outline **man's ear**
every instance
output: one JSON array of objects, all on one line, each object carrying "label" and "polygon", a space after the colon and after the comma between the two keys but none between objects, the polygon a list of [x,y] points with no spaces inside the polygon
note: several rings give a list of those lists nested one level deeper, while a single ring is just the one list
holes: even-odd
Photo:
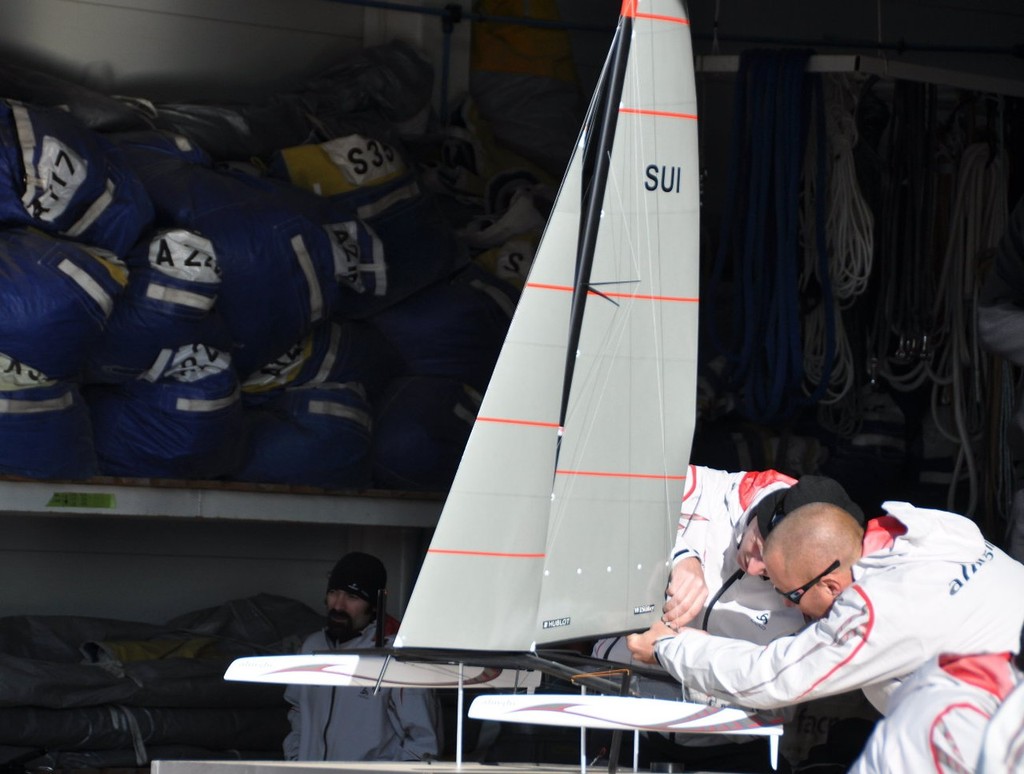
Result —
[{"label": "man's ear", "polygon": [[822,579],[820,582],[828,591],[830,595],[833,599],[837,597],[845,590],[846,586],[837,578],[831,575]]}]

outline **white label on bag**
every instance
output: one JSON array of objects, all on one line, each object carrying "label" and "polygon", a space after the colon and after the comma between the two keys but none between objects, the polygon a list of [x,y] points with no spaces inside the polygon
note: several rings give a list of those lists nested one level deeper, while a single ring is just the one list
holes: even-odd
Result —
[{"label": "white label on bag", "polygon": [[163,373],[164,377],[180,382],[190,383],[198,381],[210,375],[224,371],[230,368],[230,355],[205,344],[192,344],[181,347],[172,354]]},{"label": "white label on bag", "polygon": [[22,363],[15,359],[0,353],[0,390],[9,389],[22,389],[28,387],[56,385],[56,380],[49,380],[45,374]]},{"label": "white label on bag", "polygon": [[193,232],[183,229],[172,229],[157,234],[150,243],[148,258],[151,266],[167,276],[188,281],[215,284],[220,282],[221,273],[211,241]]},{"label": "white label on bag", "polygon": [[34,176],[27,179],[24,205],[33,218],[45,222],[53,222],[67,210],[73,198],[87,177],[88,163],[71,148],[53,136],[44,136],[42,141],[40,156],[36,166]]},{"label": "white label on bag", "polygon": [[333,164],[341,171],[346,180],[357,186],[371,185],[404,172],[406,166],[397,152],[392,146],[379,140],[367,138],[361,135],[355,134],[327,141],[321,145]]},{"label": "white label on bag", "polygon": [[360,275],[361,256],[358,238],[358,225],[354,220],[324,225],[330,241],[334,265],[334,272],[337,280],[356,292],[364,292],[364,287]]}]

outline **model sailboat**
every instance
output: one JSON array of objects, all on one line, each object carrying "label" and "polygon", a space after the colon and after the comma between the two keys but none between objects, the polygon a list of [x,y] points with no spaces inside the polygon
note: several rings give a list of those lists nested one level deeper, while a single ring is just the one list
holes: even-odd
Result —
[{"label": "model sailboat", "polygon": [[[525,667],[546,670],[559,661],[544,654],[554,646],[647,628],[660,614],[689,456],[695,409],[698,294],[699,208],[696,103],[689,27],[683,0],[624,0],[611,50],[432,541],[389,656],[400,661]],[[764,724],[740,709],[718,719],[709,707],[680,703],[673,718],[661,713],[648,726],[666,730],[751,732]],[[297,682],[324,681],[331,668],[284,668],[278,660],[262,658],[237,661],[228,678]],[[577,712],[575,724],[620,727],[588,709]],[[353,668],[334,666],[352,677]]]}]

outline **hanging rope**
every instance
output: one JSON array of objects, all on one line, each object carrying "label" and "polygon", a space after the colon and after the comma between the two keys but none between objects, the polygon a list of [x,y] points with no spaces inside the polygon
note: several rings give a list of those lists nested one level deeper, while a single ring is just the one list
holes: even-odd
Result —
[{"label": "hanging rope", "polygon": [[875,300],[875,317],[870,333],[873,378],[883,379],[892,387],[901,391],[913,391],[926,383],[928,378],[927,362],[931,352],[934,325],[931,320],[934,286],[932,227],[934,223],[934,159],[936,120],[934,87],[896,81],[893,93],[887,177],[884,181],[876,266],[878,296]]},{"label": "hanging rope", "polygon": [[856,119],[859,92],[858,77],[834,75],[825,80],[826,117],[830,152],[830,166],[827,233],[830,274],[836,299],[841,307],[847,308],[866,290],[871,273],[873,258],[874,218],[860,188],[855,166],[854,149],[859,139]]},{"label": "hanging rope", "polygon": [[995,247],[1006,229],[1008,214],[1007,192],[1008,162],[1004,152],[993,148],[989,143],[975,143],[966,147],[960,160],[955,197],[949,219],[950,227],[932,315],[937,329],[946,333],[928,369],[933,382],[931,403],[935,426],[943,436],[957,445],[954,473],[947,495],[947,507],[955,510],[957,489],[961,479],[967,483],[967,503],[962,512],[972,516],[977,506],[980,475],[976,458],[979,445],[988,426],[988,362],[977,337],[976,312],[980,285],[977,267],[979,258]]},{"label": "hanging rope", "polygon": [[[815,249],[823,264],[817,275],[828,277],[824,203],[827,156],[824,151],[825,133],[820,77],[806,74],[807,52],[754,52],[746,52],[741,58],[737,89],[727,192],[719,243],[708,292],[712,300],[705,323],[712,344],[727,358],[733,383],[740,393],[744,415],[755,421],[766,422],[790,417],[798,407],[817,401],[827,390],[834,353],[834,318],[824,316],[826,351],[821,374],[813,376],[810,398],[804,395],[803,319],[805,307],[801,298],[801,188],[803,174],[816,176],[811,203],[816,209],[812,220]],[[812,115],[816,126],[813,136],[820,145],[813,170],[803,166]],[[831,308],[832,285],[827,281],[817,283],[815,302]],[[728,305],[727,316],[718,317],[718,304]],[[722,320],[729,327],[728,337],[721,332]]]},{"label": "hanging rope", "polygon": [[[819,236],[814,240],[805,240],[801,288],[806,296],[816,285],[830,290],[832,303],[823,302],[809,312],[804,322],[804,368],[809,382],[823,384],[830,369],[827,388],[819,391],[819,404],[839,403],[854,386],[857,376],[851,347],[843,325],[841,308],[849,305],[866,290],[870,276],[873,250],[873,217],[861,193],[855,170],[853,150],[857,142],[856,114],[857,92],[854,78],[834,75],[824,79],[824,113],[829,155],[829,170],[826,200],[825,241],[824,252],[818,246],[821,217],[815,211],[822,198],[815,193],[817,176],[805,172],[805,186],[802,231]],[[809,171],[822,163],[816,150],[819,143],[809,143],[806,167]],[[846,407],[855,408],[854,404],[845,402]]]}]

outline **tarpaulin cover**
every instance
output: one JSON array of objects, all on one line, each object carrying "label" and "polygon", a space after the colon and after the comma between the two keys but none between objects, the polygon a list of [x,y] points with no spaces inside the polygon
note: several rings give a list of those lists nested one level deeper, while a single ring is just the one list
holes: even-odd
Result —
[{"label": "tarpaulin cover", "polygon": [[92,414],[95,443],[101,472],[108,475],[200,479],[221,478],[236,471],[242,461],[245,445],[239,387],[237,377],[226,354],[203,345],[185,347],[167,354],[148,377],[117,385],[91,387],[87,397]]},{"label": "tarpaulin cover", "polygon": [[374,429],[374,483],[380,488],[400,490],[447,491],[453,479],[483,396],[460,381],[442,377],[417,377],[396,378],[388,387],[377,406]]},{"label": "tarpaulin cover", "polygon": [[481,392],[485,389],[504,340],[520,291],[472,263],[453,278],[436,283],[407,298],[402,302],[371,317],[369,321],[379,329],[400,354],[406,375],[441,376],[465,382]]},{"label": "tarpaulin cover", "polygon": [[378,138],[352,134],[321,143],[283,149],[270,158],[270,175],[316,194],[329,210],[356,214],[379,239],[382,250],[381,258],[370,266],[364,261],[358,272],[344,278],[338,315],[359,319],[385,308],[465,265],[469,257],[431,193],[422,188],[415,172],[411,170],[398,148]]},{"label": "tarpaulin cover", "polygon": [[123,131],[146,128],[147,124],[145,117],[130,103],[53,75],[8,63],[0,63],[0,92],[8,98],[35,105],[65,109],[90,129],[103,132]]},{"label": "tarpaulin cover", "polygon": [[98,470],[89,411],[74,382],[48,381],[15,389],[0,379],[0,473],[38,479],[85,478],[96,475]]},{"label": "tarpaulin cover", "polygon": [[[180,616],[162,625],[109,619],[63,616],[16,616],[0,619],[0,745],[46,748],[50,755],[71,751],[106,753],[122,749],[134,764],[143,764],[161,749],[173,756],[173,747],[215,750],[262,750],[274,755],[288,729],[281,686],[223,681],[223,673],[233,658],[249,655],[293,652],[303,636],[322,625],[322,616],[297,600],[263,594]],[[211,644],[184,658],[173,654],[190,652],[184,647],[163,649],[164,657],[135,659],[132,654],[152,653],[155,643],[179,643],[183,646],[196,640]]]},{"label": "tarpaulin cover", "polygon": [[245,411],[250,452],[244,465],[235,478],[243,481],[305,485],[331,489],[360,489],[370,487],[372,467],[370,463],[372,410],[361,387],[355,384],[328,384],[286,388],[258,408]]},{"label": "tarpaulin cover", "polygon": [[0,229],[0,353],[40,372],[51,379],[76,377],[80,374],[90,351],[98,342],[125,280],[124,268],[89,253],[74,243],[25,228]]},{"label": "tarpaulin cover", "polygon": [[369,399],[372,403],[391,380],[400,374],[401,363],[397,352],[386,338],[371,324],[359,321],[334,321],[318,326],[307,336],[283,355],[252,373],[242,385],[244,406],[258,406],[284,388],[329,383],[359,383]]},{"label": "tarpaulin cover", "polygon": [[215,308],[220,282],[220,271],[212,243],[200,235],[185,229],[167,229],[153,234],[152,239],[140,241],[126,259],[131,269],[126,290],[116,303],[102,339],[91,354],[87,372],[88,380],[94,382],[119,382],[137,378],[151,369],[162,350],[202,344],[228,352],[232,346],[232,339],[223,320]]},{"label": "tarpaulin cover", "polygon": [[310,216],[317,204],[316,197],[294,188],[295,195],[307,196],[313,201],[306,209],[295,206],[296,197],[252,185],[231,174],[183,161],[180,156],[127,142],[121,146],[155,204],[160,226],[189,229],[210,240],[222,273],[217,306],[233,337],[233,363],[243,377],[286,352],[319,321],[328,319],[337,302],[339,292],[331,237],[322,221]]},{"label": "tarpaulin cover", "polygon": [[0,100],[0,223],[10,225],[32,225],[44,231],[108,250],[122,257],[153,221],[152,206],[140,182],[125,162],[116,146],[63,110],[28,105],[11,100]]}]

